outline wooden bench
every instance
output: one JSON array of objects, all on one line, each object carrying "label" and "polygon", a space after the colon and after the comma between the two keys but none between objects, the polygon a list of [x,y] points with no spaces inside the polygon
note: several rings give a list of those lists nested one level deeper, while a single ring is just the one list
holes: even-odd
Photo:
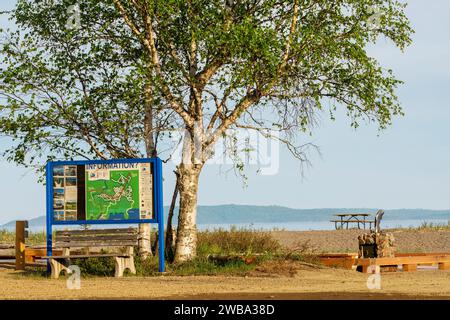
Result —
[{"label": "wooden bench", "polygon": [[[62,254],[57,256],[41,256],[40,259],[48,259],[51,266],[51,277],[57,279],[62,271],[70,273],[67,267],[70,259],[81,259],[96,257],[113,257],[115,260],[115,277],[122,277],[125,270],[128,269],[132,274],[136,274],[133,253],[133,249],[138,243],[138,233],[136,228],[120,228],[116,229],[75,230],[65,231],[55,231],[54,248],[58,248],[62,249]],[[113,248],[121,251],[113,253],[102,253],[101,251],[108,248]],[[82,253],[71,254],[71,249],[82,249]],[[89,250],[96,247],[98,252],[89,254]]]}]

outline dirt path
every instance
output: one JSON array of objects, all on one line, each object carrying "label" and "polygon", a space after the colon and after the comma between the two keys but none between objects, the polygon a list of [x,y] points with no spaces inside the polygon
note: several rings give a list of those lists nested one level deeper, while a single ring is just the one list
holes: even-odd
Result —
[{"label": "dirt path", "polygon": [[400,273],[382,274],[382,290],[369,290],[366,285],[367,275],[348,270],[333,269],[301,270],[293,277],[244,277],[206,276],[164,276],[141,278],[136,277],[114,278],[95,278],[81,279],[81,290],[68,290],[64,279],[54,280],[22,275],[10,270],[0,270],[0,299],[181,299],[300,299],[304,298],[325,299],[348,299],[409,298],[414,299],[421,298],[437,298],[450,299],[450,271],[421,271],[414,273]]}]

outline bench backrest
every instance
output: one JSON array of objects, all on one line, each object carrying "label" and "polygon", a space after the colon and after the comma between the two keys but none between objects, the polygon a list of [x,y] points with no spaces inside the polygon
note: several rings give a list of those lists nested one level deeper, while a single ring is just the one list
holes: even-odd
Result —
[{"label": "bench backrest", "polygon": [[106,229],[84,230],[74,230],[56,231],[55,233],[54,246],[61,248],[70,248],[93,247],[113,247],[136,246],[138,243],[138,233],[136,228],[118,228],[116,229]]}]

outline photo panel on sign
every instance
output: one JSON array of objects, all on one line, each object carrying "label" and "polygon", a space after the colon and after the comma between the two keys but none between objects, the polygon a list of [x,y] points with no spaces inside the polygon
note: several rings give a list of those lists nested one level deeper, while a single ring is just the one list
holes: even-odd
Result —
[{"label": "photo panel on sign", "polygon": [[77,212],[75,211],[65,211],[65,220],[72,221],[77,220]]},{"label": "photo panel on sign", "polygon": [[77,208],[77,202],[75,201],[66,201],[65,206],[65,210],[75,210],[76,212]]},{"label": "photo panel on sign", "polygon": [[73,165],[68,165],[70,166],[65,166],[65,176],[67,176],[76,177],[77,175],[77,167]]},{"label": "photo panel on sign", "polygon": [[55,199],[54,202],[54,210],[64,210],[64,200]]},{"label": "photo panel on sign", "polygon": [[53,190],[53,194],[54,200],[64,200],[65,194],[65,189],[61,188],[59,189],[56,188]]},{"label": "photo panel on sign", "polygon": [[54,220],[61,221],[65,220],[64,219],[64,211],[54,211]]},{"label": "photo panel on sign", "polygon": [[77,186],[77,178],[75,177],[66,177],[65,180],[65,186],[68,187],[73,187]]},{"label": "photo panel on sign", "polygon": [[64,178],[60,177],[55,177],[54,180],[53,187],[56,188],[64,188]]},{"label": "photo panel on sign", "polygon": [[55,177],[59,176],[60,177],[64,176],[64,166],[57,166],[53,167],[53,176]]}]

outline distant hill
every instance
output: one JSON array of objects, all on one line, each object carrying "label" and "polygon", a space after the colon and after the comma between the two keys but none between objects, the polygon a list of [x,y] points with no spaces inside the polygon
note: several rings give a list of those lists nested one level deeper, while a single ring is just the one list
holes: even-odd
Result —
[{"label": "distant hill", "polygon": [[[370,213],[374,214],[378,209],[368,208],[334,208],[312,209],[296,209],[279,206],[266,206],[238,205],[231,204],[227,205],[205,206],[198,206],[198,224],[224,224],[257,223],[274,223],[311,221],[329,221],[335,213]],[[436,219],[450,220],[450,210],[405,209],[396,209],[392,210],[385,210],[384,220],[396,220],[417,219],[426,221]],[[35,228],[45,227],[45,215],[29,220],[30,227]],[[15,227],[15,222],[12,221],[0,226],[0,229],[5,228],[10,229]],[[165,220],[167,217],[168,207],[165,207]],[[176,224],[176,216],[174,220]]]}]

